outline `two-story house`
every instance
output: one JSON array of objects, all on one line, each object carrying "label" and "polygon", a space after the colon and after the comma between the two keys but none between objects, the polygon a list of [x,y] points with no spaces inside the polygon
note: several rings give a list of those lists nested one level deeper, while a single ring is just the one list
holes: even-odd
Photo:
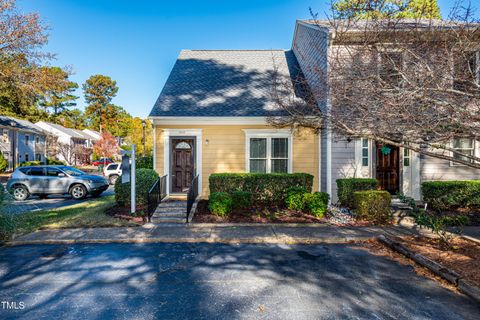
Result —
[{"label": "two-story house", "polygon": [[82,130],[67,128],[57,124],[43,121],[39,121],[35,125],[41,128],[47,133],[56,137],[59,151],[57,155],[58,160],[64,161],[69,164],[83,164],[89,162],[93,145],[98,140],[94,132],[82,131]]},{"label": "two-story house", "polygon": [[28,121],[5,116],[0,116],[0,151],[8,162],[8,172],[16,168],[20,162],[36,161],[45,162],[46,158],[46,150],[45,146],[46,140],[46,135],[41,128]]},{"label": "two-story house", "polygon": [[[314,191],[323,191],[330,194],[333,202],[337,201],[336,179],[348,177],[372,177],[378,179],[382,187],[393,193],[401,192],[416,199],[420,199],[420,183],[427,180],[480,179],[480,170],[453,164],[446,160],[424,156],[407,149],[395,148],[387,154],[382,153],[375,142],[367,139],[342,139],[326,128],[318,131],[302,128],[279,128],[271,124],[272,117],[286,117],[286,113],[272,98],[272,74],[277,73],[286,78],[295,79],[302,74],[310,88],[321,88],[326,81],[321,75],[327,75],[334,30],[329,27],[330,22],[313,23],[309,21],[297,21],[291,50],[182,50],[150,114],[154,129],[154,168],[162,175],[168,175],[167,193],[186,193],[193,177],[198,175],[199,194],[208,198],[208,178],[210,174],[224,172],[257,172],[264,173],[287,172],[305,172],[314,175]],[[459,141],[454,147],[479,155],[480,145],[477,141]],[[323,110],[329,106],[328,93],[317,98],[318,107]],[[284,100],[300,98],[285,94]],[[325,72],[311,72],[315,69]]]}]

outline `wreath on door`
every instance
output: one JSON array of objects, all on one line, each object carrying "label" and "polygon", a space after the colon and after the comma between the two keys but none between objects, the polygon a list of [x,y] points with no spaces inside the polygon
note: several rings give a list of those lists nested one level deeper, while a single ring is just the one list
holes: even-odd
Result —
[{"label": "wreath on door", "polygon": [[382,146],[380,150],[383,156],[384,155],[389,155],[391,153],[392,149],[390,147],[383,145],[385,146]]}]

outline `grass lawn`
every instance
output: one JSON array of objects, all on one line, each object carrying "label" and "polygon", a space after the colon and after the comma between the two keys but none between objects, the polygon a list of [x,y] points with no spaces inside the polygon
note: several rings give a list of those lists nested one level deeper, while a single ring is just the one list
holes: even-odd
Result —
[{"label": "grass lawn", "polygon": [[[115,200],[113,195],[112,195],[61,208],[27,213],[15,216],[13,222],[16,235],[25,234],[41,229],[77,228],[78,227],[109,227],[138,226],[136,223],[112,217],[105,213],[107,209],[115,205]],[[0,229],[3,227],[3,223],[0,223]],[[0,231],[0,235],[3,233]]]}]

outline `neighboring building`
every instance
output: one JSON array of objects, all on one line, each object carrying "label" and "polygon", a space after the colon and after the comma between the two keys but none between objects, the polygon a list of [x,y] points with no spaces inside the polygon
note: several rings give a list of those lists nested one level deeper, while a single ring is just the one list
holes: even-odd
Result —
[{"label": "neighboring building", "polygon": [[[310,71],[316,67],[327,72],[331,31],[326,21],[322,27],[306,21],[297,21],[291,50],[182,50],[150,114],[154,129],[154,167],[160,175],[168,175],[167,193],[186,193],[195,174],[199,176],[199,194],[208,197],[208,178],[210,174],[221,172],[308,172],[315,177],[313,189],[328,192],[334,203],[337,199],[336,179],[348,177],[373,177],[378,179],[382,187],[392,193],[401,192],[416,199],[420,199],[420,183],[425,180],[470,179],[480,179],[480,170],[451,164],[449,161],[423,156],[406,149],[394,148],[387,154],[383,154],[374,142],[366,139],[346,139],[336,136],[324,129],[318,133],[305,129],[278,129],[269,124],[268,117],[285,115],[271,100],[272,74],[276,71],[293,78],[302,73],[311,88],[317,87],[326,80],[320,79],[318,74]],[[468,140],[456,142],[458,148],[474,154],[480,154],[480,142]],[[329,105],[325,96],[316,98],[319,108],[323,110]]]},{"label": "neighboring building", "polygon": [[66,162],[71,165],[76,164],[85,164],[90,163],[93,145],[97,139],[93,130],[91,133],[75,129],[66,128],[60,125],[43,121],[41,121],[36,123],[37,126],[41,128],[47,133],[56,137],[59,146],[58,150],[57,159]]},{"label": "neighboring building", "polygon": [[46,135],[41,128],[28,121],[5,116],[0,116],[0,150],[9,164],[8,171],[12,170],[17,167],[19,163],[31,161],[37,161],[46,162],[46,150],[45,145],[46,139]]},{"label": "neighboring building", "polygon": [[92,138],[92,142],[93,140],[94,142],[100,140],[101,136],[100,132],[94,130],[88,129],[81,130]]},{"label": "neighboring building", "polygon": [[204,197],[208,196],[208,178],[210,174],[218,172],[304,172],[314,175],[314,191],[320,190],[319,136],[315,132],[305,129],[294,134],[290,129],[275,129],[267,123],[267,117],[280,116],[284,113],[271,101],[271,73],[276,69],[284,76],[296,77],[299,71],[297,60],[292,51],[278,50],[182,50],[180,55],[157,101],[150,114],[154,127],[154,167],[161,175],[168,174],[168,193],[183,193],[187,190],[194,175],[199,175],[199,193]]}]

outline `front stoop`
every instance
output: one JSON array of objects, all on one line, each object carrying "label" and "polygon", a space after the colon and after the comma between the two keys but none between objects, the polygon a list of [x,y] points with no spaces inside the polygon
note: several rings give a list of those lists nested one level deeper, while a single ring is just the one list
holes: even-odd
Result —
[{"label": "front stoop", "polygon": [[153,215],[151,219],[151,223],[186,223],[186,219],[187,213],[186,214],[187,205],[187,201],[179,200],[169,199],[160,203]]}]

